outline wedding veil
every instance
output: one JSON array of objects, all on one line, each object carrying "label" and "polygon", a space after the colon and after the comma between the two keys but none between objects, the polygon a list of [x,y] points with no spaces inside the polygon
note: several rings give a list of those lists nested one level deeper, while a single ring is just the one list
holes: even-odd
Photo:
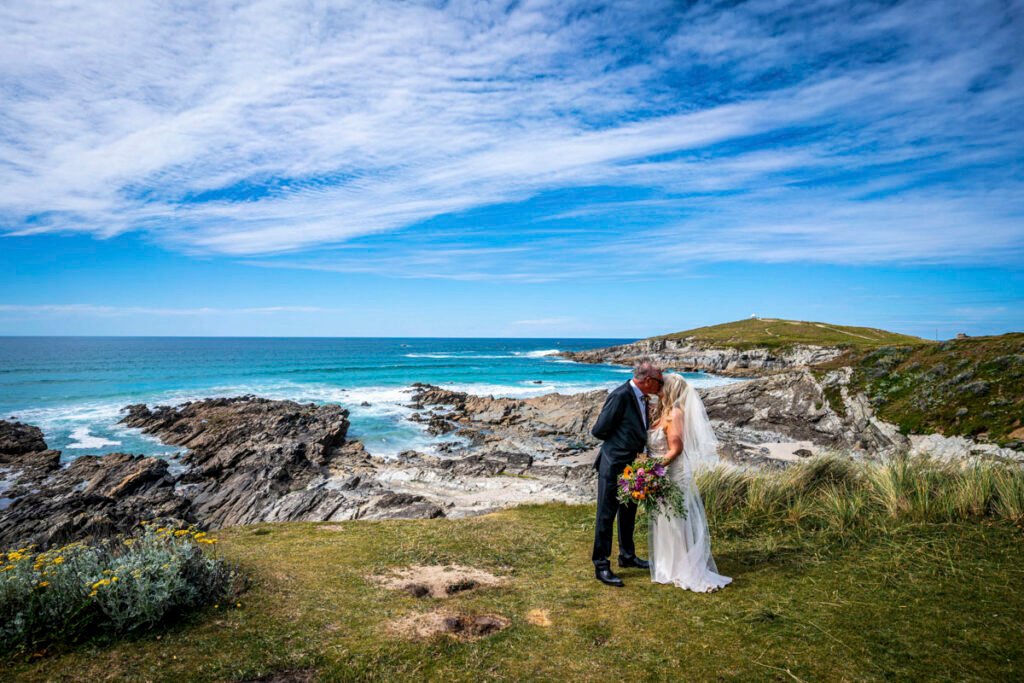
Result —
[{"label": "wedding veil", "polygon": [[714,466],[718,461],[718,440],[715,435],[702,400],[695,388],[680,375],[672,373],[665,376],[666,382],[681,383],[681,388],[677,385],[671,393],[678,394],[674,399],[671,407],[681,409],[671,413],[674,429],[682,436],[684,453],[692,469],[708,468]]}]

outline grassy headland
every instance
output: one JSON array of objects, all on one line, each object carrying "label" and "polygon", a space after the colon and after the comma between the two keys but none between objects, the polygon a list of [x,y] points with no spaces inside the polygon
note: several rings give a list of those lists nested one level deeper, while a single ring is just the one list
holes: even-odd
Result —
[{"label": "grassy headland", "polygon": [[[645,571],[624,570],[625,590],[611,589],[594,581],[588,559],[594,518],[592,506],[527,506],[481,517],[453,520],[265,524],[224,530],[219,547],[252,575],[254,585],[237,606],[213,606],[172,630],[111,643],[98,641],[3,664],[9,675],[25,680],[239,680],[275,676],[274,680],[788,680],[1014,680],[1024,676],[1024,647],[1019,628],[1024,615],[1024,537],[1024,477],[1019,470],[995,468],[956,469],[903,461],[882,470],[825,458],[773,475],[715,472],[700,481],[709,507],[718,568],[736,582],[715,595],[700,595],[650,583]],[[394,567],[465,564],[508,578],[503,586],[462,592],[444,601],[384,589],[371,578]],[[511,622],[508,628],[486,638],[408,640],[389,634],[387,623],[442,607],[461,614],[495,614]]]},{"label": "grassy headland", "polygon": [[898,425],[907,433],[937,433],[977,437],[1001,444],[1024,443],[1024,333],[1010,333],[996,336],[957,339],[937,344],[906,346],[888,346],[871,350],[855,349],[820,369],[853,366],[852,388],[865,393],[883,419]]},{"label": "grassy headland", "polygon": [[873,328],[847,326],[816,322],[763,318],[747,319],[658,336],[652,339],[687,339],[695,343],[716,347],[746,349],[755,347],[776,348],[799,345],[863,349],[892,345],[927,345],[928,341],[920,338]]},{"label": "grassy headland", "polygon": [[[995,336],[955,339],[939,343],[873,328],[832,325],[826,323],[757,318],[732,322],[665,335],[654,339],[686,339],[702,345],[741,349],[764,348],[780,349],[801,344],[847,349],[843,355],[815,368],[820,377],[828,370],[849,366],[854,369],[851,390],[865,392],[880,417],[901,427],[903,432],[969,436],[1003,445],[1024,445],[1024,333],[1011,333]],[[840,413],[844,409],[837,389],[833,389],[829,400]]]}]

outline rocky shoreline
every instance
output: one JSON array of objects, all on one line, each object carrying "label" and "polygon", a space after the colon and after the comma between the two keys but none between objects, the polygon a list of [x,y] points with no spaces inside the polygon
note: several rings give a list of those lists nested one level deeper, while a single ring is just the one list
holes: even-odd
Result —
[{"label": "rocky shoreline", "polygon": [[598,364],[632,365],[641,360],[650,360],[662,366],[685,372],[703,371],[722,376],[749,378],[802,367],[808,367],[833,360],[844,353],[844,349],[830,347],[795,344],[778,348],[756,347],[745,349],[715,346],[686,339],[647,339],[619,346],[576,352],[562,352],[561,356],[576,362]]},{"label": "rocky shoreline", "polygon": [[[194,524],[209,529],[260,522],[453,517],[482,513],[526,502],[584,502],[592,496],[594,474],[589,462],[574,462],[572,457],[596,445],[576,440],[585,431],[588,412],[574,413],[575,405],[599,409],[603,396],[580,400],[572,397],[565,411],[542,412],[543,400],[536,400],[530,416],[512,417],[523,407],[506,405],[500,400],[455,395],[467,424],[450,428],[466,432],[466,446],[442,457],[408,451],[393,460],[371,456],[360,442],[348,439],[348,411],[336,405],[302,404],[250,396],[201,400],[172,407],[127,406],[123,423],[186,450],[171,460],[121,453],[79,457],[63,466],[58,451],[49,450],[38,427],[0,420],[0,548],[34,543],[45,547],[81,538],[127,531],[144,518],[174,524]],[[422,386],[412,398],[415,405],[437,405],[443,390]],[[503,437],[483,433],[480,425],[498,426],[508,424]],[[443,421],[457,421],[461,415],[449,409]],[[546,419],[546,427],[531,437],[528,433]],[[557,451],[567,457],[546,457]],[[442,418],[432,415],[436,427]]]},{"label": "rocky shoreline", "polygon": [[[80,538],[126,531],[145,519],[215,528],[260,522],[453,517],[482,513],[527,502],[590,502],[596,486],[593,464],[599,444],[589,432],[607,394],[603,391],[520,399],[485,397],[419,384],[410,396],[411,418],[431,434],[453,434],[459,439],[443,444],[438,456],[408,451],[395,458],[376,458],[348,436],[350,414],[342,407],[244,396],[200,400],[173,407],[127,406],[123,423],[185,450],[170,460],[123,453],[81,457],[62,465],[60,453],[49,449],[39,428],[0,420],[0,548],[35,543],[43,547]],[[962,439],[934,435],[909,437],[876,416],[865,396],[851,389],[848,367],[820,374],[803,367],[779,371],[761,378],[700,390],[720,441],[720,458],[740,466],[777,467],[825,451],[847,452],[853,457],[875,457],[896,453],[929,453],[948,460],[983,459],[1023,462],[1024,453]]]}]

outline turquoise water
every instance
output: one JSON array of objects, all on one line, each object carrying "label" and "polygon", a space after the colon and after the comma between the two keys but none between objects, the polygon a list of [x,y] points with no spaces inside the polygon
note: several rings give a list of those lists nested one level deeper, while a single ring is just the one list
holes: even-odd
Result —
[{"label": "turquoise water", "polygon": [[[10,417],[42,427],[50,447],[63,451],[65,458],[118,451],[163,455],[176,450],[117,423],[126,404],[174,404],[205,397],[254,394],[270,398],[339,403],[351,411],[351,437],[363,440],[371,454],[389,456],[410,448],[431,452],[445,439],[427,435],[418,424],[407,421],[412,382],[424,382],[482,395],[525,397],[553,392],[570,393],[615,386],[629,378],[628,368],[579,364],[554,356],[559,351],[603,347],[631,340],[598,339],[196,338],[4,337],[0,339],[0,417]],[[730,381],[706,375],[688,374],[699,386]]]}]

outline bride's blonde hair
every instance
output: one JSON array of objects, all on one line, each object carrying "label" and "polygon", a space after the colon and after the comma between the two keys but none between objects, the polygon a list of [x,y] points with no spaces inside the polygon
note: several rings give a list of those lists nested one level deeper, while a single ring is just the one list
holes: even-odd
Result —
[{"label": "bride's blonde hair", "polygon": [[686,395],[690,387],[682,375],[675,373],[668,373],[663,376],[664,383],[658,395],[658,419],[670,416],[672,407],[678,407],[682,409],[685,402]]}]

